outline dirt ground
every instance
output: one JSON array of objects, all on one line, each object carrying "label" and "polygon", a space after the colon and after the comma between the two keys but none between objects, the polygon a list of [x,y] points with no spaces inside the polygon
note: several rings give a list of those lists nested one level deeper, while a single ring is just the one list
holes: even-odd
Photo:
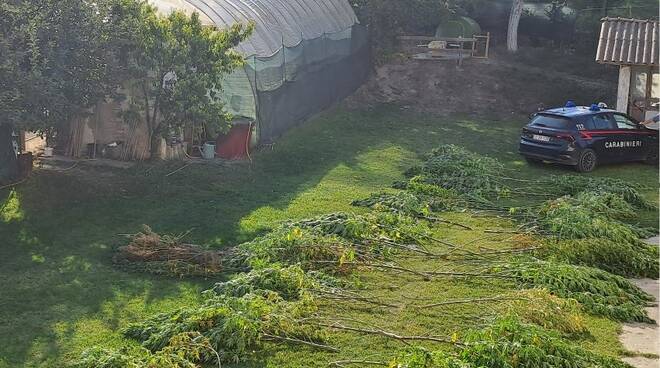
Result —
[{"label": "dirt ground", "polygon": [[[660,361],[656,356],[660,355],[660,330],[657,322],[653,325],[640,323],[623,324],[622,332],[620,338],[625,349],[635,353],[646,354],[654,354],[656,357],[649,357],[639,356],[622,359],[637,368],[660,368]],[[655,297],[656,301],[655,305],[646,309],[650,317],[656,321],[660,321],[660,308],[657,303],[660,298],[660,284],[658,280],[644,279],[632,280],[636,285]],[[660,238],[655,237],[648,240],[649,243],[656,245],[660,243]]]},{"label": "dirt ground", "polygon": [[601,79],[592,79],[578,75],[544,69],[541,65],[530,65],[494,57],[486,60],[480,59],[465,60],[460,68],[455,61],[433,61],[402,59],[377,67],[369,81],[348,100],[348,106],[361,107],[386,103],[398,104],[405,108],[441,116],[458,115],[467,115],[499,120],[508,118],[513,114],[528,114],[535,111],[539,108],[561,106],[569,99],[573,99],[580,104],[589,104],[602,101],[613,105],[616,97],[616,82],[609,74]]}]

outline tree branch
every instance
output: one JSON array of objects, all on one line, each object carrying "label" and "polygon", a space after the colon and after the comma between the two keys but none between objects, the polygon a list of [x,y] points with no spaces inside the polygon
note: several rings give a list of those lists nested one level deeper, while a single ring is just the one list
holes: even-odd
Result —
[{"label": "tree branch", "polygon": [[340,350],[334,347],[326,345],[298,339],[281,336],[267,334],[263,334],[264,337],[268,339],[279,340],[292,343],[307,345],[312,347],[321,349],[333,352],[339,352]]},{"label": "tree branch", "polygon": [[340,330],[370,334],[378,335],[397,340],[402,342],[408,345],[408,341],[428,341],[438,343],[445,343],[457,345],[462,345],[462,344],[451,339],[433,336],[407,336],[399,335],[395,333],[379,329],[366,329],[335,324],[315,323],[319,326]]}]

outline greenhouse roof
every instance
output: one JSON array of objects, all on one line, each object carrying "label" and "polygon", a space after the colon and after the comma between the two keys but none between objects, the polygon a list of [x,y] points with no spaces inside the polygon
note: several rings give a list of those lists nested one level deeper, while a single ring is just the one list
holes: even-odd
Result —
[{"label": "greenhouse roof", "polygon": [[251,37],[238,46],[238,50],[246,55],[269,56],[277,52],[284,45],[288,47],[295,46],[303,40],[318,38],[325,33],[335,33],[346,30],[358,22],[355,14],[347,0],[148,0],[162,13],[169,13],[175,10],[180,10],[190,14],[195,11],[199,13],[202,23],[223,28],[238,23],[247,23],[251,21],[255,22],[255,29]]}]

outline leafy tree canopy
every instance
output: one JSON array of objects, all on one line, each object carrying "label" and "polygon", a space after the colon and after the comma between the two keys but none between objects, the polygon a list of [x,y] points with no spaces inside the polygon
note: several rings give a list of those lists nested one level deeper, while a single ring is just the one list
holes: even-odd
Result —
[{"label": "leafy tree canopy", "polygon": [[159,139],[172,129],[188,123],[202,123],[220,130],[227,129],[228,117],[220,100],[221,83],[224,77],[243,64],[243,56],[231,50],[252,33],[253,25],[236,24],[228,29],[224,30],[202,25],[197,12],[190,17],[180,12],[174,12],[165,17],[158,16],[152,7],[129,0],[122,0],[123,11],[132,15],[124,15],[119,25],[119,32],[127,36],[120,38],[122,53],[120,63],[126,71],[130,98],[130,115],[145,123],[152,138]]},{"label": "leafy tree canopy", "polygon": [[[83,114],[92,106],[106,97],[119,97],[118,91],[129,92],[132,116],[140,116],[152,136],[163,134],[170,128],[190,122],[199,121],[218,126],[227,120],[218,96],[223,76],[242,64],[242,56],[230,50],[250,34],[253,26],[238,24],[226,30],[202,26],[197,13],[190,16],[175,11],[166,17],[159,16],[154,8],[140,0],[33,0],[27,1],[11,0],[0,2],[0,85],[0,124],[8,124],[15,128],[46,131],[54,131],[64,128],[73,116]],[[121,91],[120,86],[130,88]]]},{"label": "leafy tree canopy", "polygon": [[87,108],[108,93],[114,83],[112,76],[108,71],[106,42],[109,36],[103,22],[107,9],[102,2],[92,3],[81,0],[43,0],[21,1],[16,0],[0,2],[0,54],[4,56],[0,61],[0,83],[3,87],[0,91],[0,124],[9,124],[35,130],[50,130],[73,115]]}]

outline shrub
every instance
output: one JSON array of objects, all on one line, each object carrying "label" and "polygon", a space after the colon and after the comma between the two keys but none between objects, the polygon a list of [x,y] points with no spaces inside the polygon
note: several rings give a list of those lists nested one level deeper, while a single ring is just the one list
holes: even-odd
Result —
[{"label": "shrub", "polygon": [[633,183],[618,179],[602,177],[591,177],[580,175],[564,175],[560,176],[551,176],[544,180],[546,189],[550,192],[559,196],[568,195],[576,195],[580,192],[587,191],[602,193],[609,193],[621,195],[624,200],[635,207],[642,208],[653,209],[658,207],[647,200],[639,191],[639,186]]},{"label": "shrub", "polygon": [[154,353],[144,348],[128,351],[126,349],[116,350],[105,349],[97,347],[86,350],[82,355],[80,360],[74,366],[77,368],[197,368],[200,366],[194,362],[199,361],[204,354],[211,354],[216,355],[208,340],[197,333],[182,333],[171,338],[167,347]]},{"label": "shrub", "polygon": [[630,368],[629,365],[613,358],[597,354],[583,348],[573,342],[563,339],[556,333],[531,324],[524,323],[514,316],[508,316],[497,320],[493,325],[487,328],[473,332],[467,335],[464,341],[465,346],[459,354],[461,360],[470,363],[473,367],[507,368],[513,367],[542,368],[550,367],[557,368],[590,368],[594,367],[607,368]]},{"label": "shrub", "polygon": [[304,297],[305,291],[313,289],[318,289],[324,286],[336,287],[340,285],[340,281],[329,276],[310,273],[306,273],[299,265],[285,267],[279,267],[275,266],[263,269],[253,270],[247,273],[240,274],[226,282],[216,283],[212,290],[216,294],[234,297],[240,297],[250,294],[259,294],[265,292],[275,292],[286,301],[297,300]]},{"label": "shrub", "polygon": [[182,308],[172,312],[157,315],[145,321],[129,325],[124,331],[125,336],[141,342],[143,346],[153,352],[177,348],[172,346],[171,342],[174,337],[183,333],[191,333],[198,334],[208,340],[209,345],[213,348],[213,355],[206,351],[201,353],[195,362],[206,362],[215,361],[219,358],[221,362],[243,362],[261,345],[264,335],[285,336],[291,338],[320,341],[322,337],[321,332],[309,327],[299,325],[295,320],[301,317],[307,316],[317,309],[310,297],[301,297],[297,302],[287,302],[274,292],[257,295],[247,294],[240,298],[221,296],[212,296],[203,305]]},{"label": "shrub", "polygon": [[420,223],[411,217],[396,213],[380,212],[371,212],[363,215],[347,213],[334,213],[289,223],[289,226],[309,229],[320,234],[341,237],[348,241],[366,244],[371,243],[375,251],[388,252],[392,250],[382,246],[381,240],[386,240],[392,242],[408,242],[417,243],[430,233],[428,226]]},{"label": "shrub", "polygon": [[430,204],[418,196],[408,192],[403,191],[393,194],[382,192],[373,194],[365,199],[352,201],[352,205],[362,207],[366,207],[378,210],[390,211],[410,216],[419,217],[428,216],[432,210]]},{"label": "shrub", "polygon": [[653,298],[623,277],[594,268],[536,260],[530,261],[517,261],[506,266],[501,269],[493,269],[499,272],[512,277],[523,287],[530,287],[545,288],[559,297],[577,300],[587,312],[621,321],[653,322],[647,315],[644,308]]},{"label": "shrub", "polygon": [[645,244],[641,242],[633,244],[626,242],[618,242],[603,238],[588,238],[590,239],[554,241],[546,241],[542,247],[537,252],[538,256],[554,261],[599,268],[611,273],[627,277],[644,277],[657,279],[660,273],[658,259],[660,257],[658,247]]},{"label": "shrub", "polygon": [[409,0],[405,2],[398,0],[353,0],[352,4],[361,23],[369,27],[373,38],[372,42],[377,58],[392,52],[397,43],[396,37],[406,32],[417,34],[433,34],[436,27],[450,12],[445,2],[433,0]]},{"label": "shrub", "polygon": [[354,269],[346,262],[352,262],[361,256],[355,244],[335,235],[323,235],[309,229],[292,226],[284,226],[269,233],[239,246],[240,252],[244,254],[247,263],[256,268],[270,267],[270,265],[278,265],[299,264],[304,270],[326,270],[333,273],[345,273]]},{"label": "shrub", "polygon": [[514,367],[537,368],[632,368],[627,364],[614,358],[594,353],[581,347],[570,340],[564,339],[557,333],[532,324],[524,323],[514,315],[508,315],[498,319],[491,325],[483,329],[468,332],[462,342],[457,341],[453,351],[448,352],[440,351],[431,351],[419,346],[411,346],[402,351],[389,363],[389,367],[424,368],[509,368]]},{"label": "shrub", "polygon": [[[435,149],[427,155],[423,164],[411,172],[416,174],[411,180],[413,187],[422,184],[432,185],[458,193],[468,198],[482,201],[507,196],[510,192],[510,188],[502,182],[502,173],[505,167],[498,160],[471,152],[461,147],[453,145],[444,145]],[[423,189],[430,190],[428,187]]]},{"label": "shrub", "polygon": [[557,331],[564,335],[571,337],[577,336],[581,336],[588,333],[587,325],[583,315],[583,310],[579,303],[573,299],[564,299],[551,294],[547,289],[531,289],[518,292],[516,296],[520,298],[511,304],[509,310],[509,314],[515,314],[524,322],[535,324],[544,328]]},{"label": "shrub", "polygon": [[[648,230],[624,223],[615,218],[629,216],[631,208],[614,195],[601,195],[591,192],[584,192],[575,197],[566,196],[545,202],[534,215],[537,224],[542,230],[546,231],[560,239],[606,238],[616,242],[624,242],[638,245],[640,237],[648,237],[654,234]],[[612,207],[607,208],[610,202]]]}]

